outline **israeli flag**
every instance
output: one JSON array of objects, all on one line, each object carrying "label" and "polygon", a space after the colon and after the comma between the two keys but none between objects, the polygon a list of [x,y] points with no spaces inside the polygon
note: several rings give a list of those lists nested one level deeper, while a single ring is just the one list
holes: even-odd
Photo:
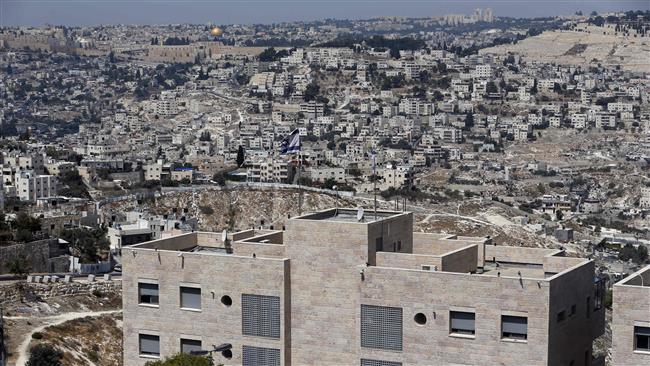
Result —
[{"label": "israeli flag", "polygon": [[298,129],[294,129],[289,136],[285,137],[282,141],[280,147],[280,154],[291,154],[296,153],[300,151],[300,142],[299,131]]}]

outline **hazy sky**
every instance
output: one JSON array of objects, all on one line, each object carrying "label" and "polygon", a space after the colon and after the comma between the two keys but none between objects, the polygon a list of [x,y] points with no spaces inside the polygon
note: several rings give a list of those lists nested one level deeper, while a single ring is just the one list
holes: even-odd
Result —
[{"label": "hazy sky", "polygon": [[475,7],[491,7],[495,15],[530,17],[571,14],[578,10],[585,12],[621,10],[649,10],[650,0],[482,0],[298,0],[26,0],[0,0],[0,26],[53,24],[58,25],[135,24],[213,23],[218,24],[247,23],[268,23],[298,20],[311,20],[327,18],[368,18],[378,16],[400,16],[423,17],[454,13],[470,14]]}]

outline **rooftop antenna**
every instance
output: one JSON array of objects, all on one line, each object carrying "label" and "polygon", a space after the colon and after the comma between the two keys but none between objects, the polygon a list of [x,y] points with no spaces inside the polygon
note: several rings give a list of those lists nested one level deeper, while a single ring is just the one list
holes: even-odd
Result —
[{"label": "rooftop antenna", "polygon": [[363,221],[364,215],[364,211],[363,207],[359,207],[357,211],[357,213],[356,217],[359,222]]}]

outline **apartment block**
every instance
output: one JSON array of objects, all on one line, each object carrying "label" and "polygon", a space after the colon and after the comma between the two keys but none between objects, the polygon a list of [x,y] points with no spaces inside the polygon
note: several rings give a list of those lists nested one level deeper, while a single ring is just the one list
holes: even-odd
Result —
[{"label": "apartment block", "polygon": [[413,214],[408,212],[384,211],[362,213],[354,209],[330,209],[285,220],[282,230],[249,230],[228,234],[224,242],[221,233],[194,232],[123,248],[124,365],[136,365],[184,351],[227,343],[233,348],[215,356],[215,363],[249,365],[558,365],[592,365],[592,341],[604,332],[603,286],[595,279],[593,260],[567,257],[562,250],[499,246],[487,238],[413,232]]},{"label": "apartment block", "polygon": [[612,344],[612,364],[621,366],[644,365],[650,364],[650,265],[618,282],[613,287]]}]

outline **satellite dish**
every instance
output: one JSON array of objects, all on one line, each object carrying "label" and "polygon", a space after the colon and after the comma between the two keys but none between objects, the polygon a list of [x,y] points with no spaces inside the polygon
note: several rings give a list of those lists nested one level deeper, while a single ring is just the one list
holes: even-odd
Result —
[{"label": "satellite dish", "polygon": [[358,221],[361,221],[363,219],[364,213],[364,209],[361,207],[359,207],[357,213],[357,215],[356,216]]},{"label": "satellite dish", "polygon": [[227,239],[227,231],[225,228],[222,232],[221,238],[222,242],[224,242],[225,243]]}]

